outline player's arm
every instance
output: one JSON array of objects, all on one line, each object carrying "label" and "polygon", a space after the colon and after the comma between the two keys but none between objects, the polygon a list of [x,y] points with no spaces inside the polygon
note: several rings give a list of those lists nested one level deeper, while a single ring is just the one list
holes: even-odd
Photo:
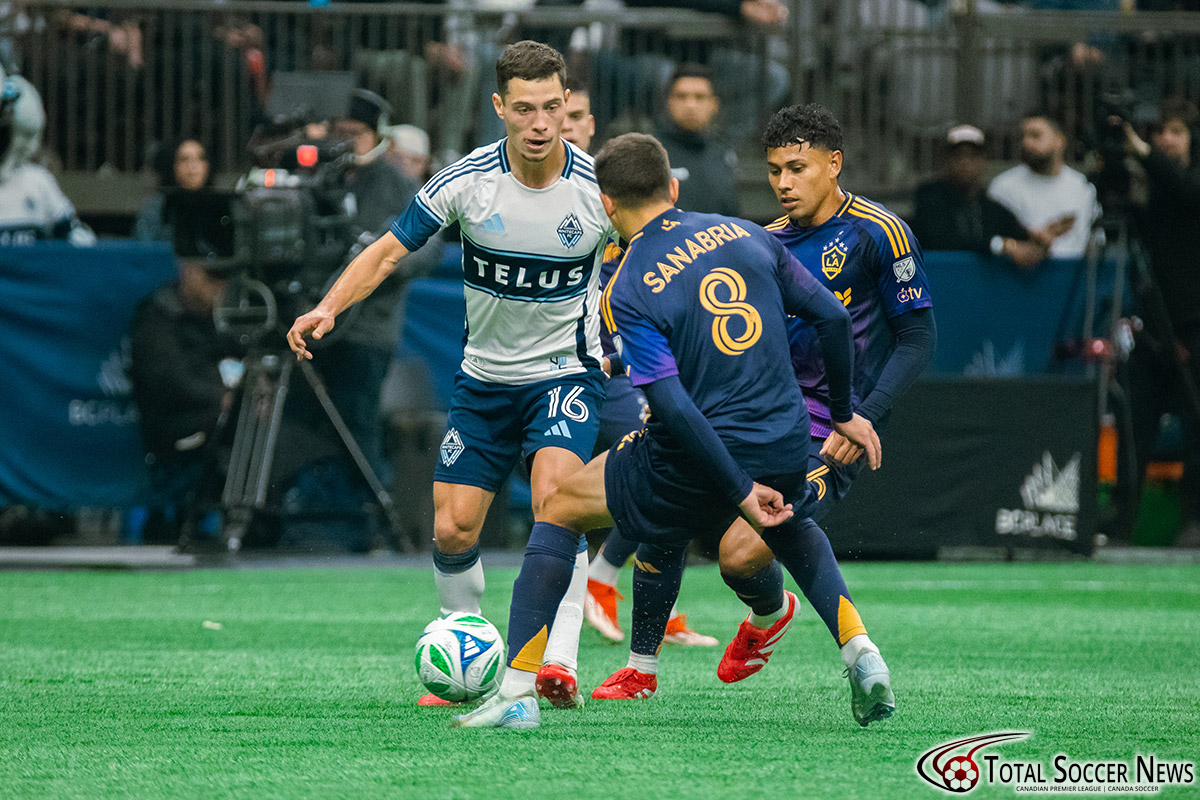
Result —
[{"label": "player's arm", "polygon": [[932,308],[928,307],[906,312],[887,320],[896,338],[896,348],[884,365],[875,386],[860,405],[858,411],[874,424],[878,424],[890,411],[898,399],[905,394],[928,365],[936,348],[937,332]]},{"label": "player's arm", "polygon": [[445,225],[451,201],[449,192],[442,193],[438,202],[432,206],[424,187],[400,216],[392,222],[389,231],[367,247],[352,260],[316,308],[297,318],[287,335],[289,345],[298,358],[313,358],[305,343],[305,337],[311,334],[314,339],[320,339],[333,328],[336,315],[371,294],[396,268],[399,261],[410,253],[417,250],[435,233]]},{"label": "player's arm", "polygon": [[319,339],[334,327],[335,317],[347,308],[371,294],[385,278],[395,270],[397,262],[409,253],[408,249],[390,230],[370,245],[351,261],[325,296],[314,309],[298,317],[287,334],[288,344],[298,358],[312,358],[312,353],[306,348],[305,337],[311,334],[314,339]]},{"label": "player's arm", "polygon": [[817,332],[825,366],[829,397],[830,416],[835,429],[852,444],[866,450],[870,467],[877,470],[881,464],[881,445],[871,423],[861,415],[854,413],[851,398],[851,385],[853,370],[853,331],[850,315],[843,303],[817,281],[791,254],[775,241],[779,258],[776,273],[787,313],[812,323]]}]

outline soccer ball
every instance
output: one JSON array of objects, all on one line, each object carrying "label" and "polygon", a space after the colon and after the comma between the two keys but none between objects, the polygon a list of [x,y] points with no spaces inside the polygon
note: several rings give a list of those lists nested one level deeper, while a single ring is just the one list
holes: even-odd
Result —
[{"label": "soccer ball", "polygon": [[454,702],[475,700],[490,692],[496,685],[503,672],[505,644],[497,629],[487,620],[479,615],[456,612],[433,620],[426,626],[416,645],[415,664],[418,677],[427,690],[440,698]]}]

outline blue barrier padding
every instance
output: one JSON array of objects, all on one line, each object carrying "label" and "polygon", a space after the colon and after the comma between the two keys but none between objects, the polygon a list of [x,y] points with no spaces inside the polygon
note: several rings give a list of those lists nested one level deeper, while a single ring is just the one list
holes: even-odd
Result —
[{"label": "blue barrier padding", "polygon": [[0,249],[0,449],[0,505],[19,502],[54,508],[90,505],[119,506],[133,503],[144,489],[146,478],[138,418],[128,375],[130,348],[128,333],[137,302],[177,273],[169,246],[124,242],[103,242],[94,248],[76,248],[58,242]]}]

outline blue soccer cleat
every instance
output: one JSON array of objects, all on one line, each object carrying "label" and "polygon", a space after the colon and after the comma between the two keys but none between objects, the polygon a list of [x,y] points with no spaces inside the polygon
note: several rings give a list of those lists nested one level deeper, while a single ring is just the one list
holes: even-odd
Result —
[{"label": "blue soccer cleat", "polygon": [[478,728],[494,728],[516,730],[540,728],[540,714],[536,697],[529,695],[525,695],[515,698],[505,697],[497,693],[471,712],[454,717],[451,723],[452,727]]}]

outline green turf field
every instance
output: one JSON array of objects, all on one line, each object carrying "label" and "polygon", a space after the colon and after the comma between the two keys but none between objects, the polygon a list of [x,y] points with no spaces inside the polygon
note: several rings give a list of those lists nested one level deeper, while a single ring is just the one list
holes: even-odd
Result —
[{"label": "green turf field", "polygon": [[[84,572],[0,573],[0,797],[391,797],[580,800],[584,798],[932,798],[949,795],[922,783],[913,770],[919,754],[942,742],[997,731],[1033,731],[1033,738],[990,749],[1006,758],[1050,762],[1055,754],[1131,761],[1136,753],[1200,761],[1200,567],[1130,567],[1093,565],[954,565],[852,563],[844,569],[866,623],[890,664],[899,705],[896,717],[861,730],[852,720],[839,656],[825,629],[807,606],[763,673],[730,687],[717,681],[718,650],[668,648],[663,654],[659,696],[641,703],[593,703],[580,712],[544,711],[542,729],[528,733],[450,730],[446,709],[418,709],[411,647],[435,609],[431,575],[427,569],[251,570],[168,573]],[[695,628],[727,640],[745,612],[710,565],[689,570],[680,602]],[[624,664],[626,652],[584,629],[580,681],[589,689]],[[513,570],[489,570],[484,612],[504,629]],[[1199,785],[1162,789],[1162,798],[1200,797]],[[968,797],[1013,797],[1011,788],[980,787]]]}]

